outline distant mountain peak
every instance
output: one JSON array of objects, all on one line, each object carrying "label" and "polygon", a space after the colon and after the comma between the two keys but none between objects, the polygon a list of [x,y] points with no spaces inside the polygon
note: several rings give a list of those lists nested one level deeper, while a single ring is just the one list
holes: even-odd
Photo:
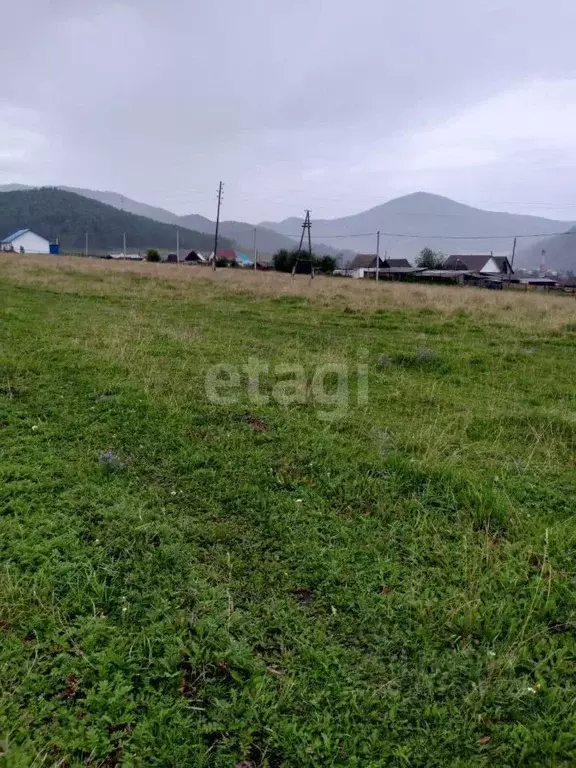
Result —
[{"label": "distant mountain peak", "polygon": [[[426,191],[417,191],[389,201],[356,214],[334,219],[312,219],[312,237],[316,240],[337,244],[338,248],[354,250],[361,253],[374,253],[376,246],[376,232],[380,231],[380,252],[387,251],[390,258],[404,258],[414,262],[422,248],[427,246],[448,254],[470,254],[492,252],[498,255],[511,255],[514,236],[542,236],[566,229],[569,224],[538,217],[483,210]],[[286,235],[293,235],[295,231],[293,220],[287,219],[281,222],[264,222],[264,226]]]},{"label": "distant mountain peak", "polygon": [[451,198],[441,195],[422,190],[419,190],[414,192],[399,196],[397,198],[393,198],[390,202],[397,200],[421,200],[426,201],[437,200],[439,199],[451,202],[455,202]]},{"label": "distant mountain peak", "polygon": [[429,215],[436,213],[452,213],[458,211],[465,211],[478,210],[447,197],[433,193],[422,191],[411,193],[392,199],[374,208],[373,210],[383,209],[406,212],[407,213],[423,213]]}]

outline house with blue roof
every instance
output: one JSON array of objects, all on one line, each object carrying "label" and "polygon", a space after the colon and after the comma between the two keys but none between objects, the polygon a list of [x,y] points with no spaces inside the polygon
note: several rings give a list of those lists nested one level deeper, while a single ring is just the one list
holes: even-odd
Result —
[{"label": "house with blue roof", "polygon": [[50,244],[48,240],[40,236],[28,229],[21,229],[8,236],[0,241],[0,250],[7,252],[11,252],[29,254],[50,254]]}]

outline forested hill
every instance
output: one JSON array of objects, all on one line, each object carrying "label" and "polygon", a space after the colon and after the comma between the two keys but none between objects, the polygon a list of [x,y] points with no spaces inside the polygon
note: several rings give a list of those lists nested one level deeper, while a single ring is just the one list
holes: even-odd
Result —
[{"label": "forested hill", "polygon": [[[182,249],[195,249],[210,252],[213,248],[213,236],[160,222],[138,215],[126,212],[86,197],[60,189],[47,187],[38,189],[4,192],[0,195],[0,240],[19,229],[30,229],[50,240],[59,239],[63,250],[82,252],[85,246],[85,233],[88,232],[90,252],[121,251],[125,232],[128,251],[142,251],[148,248],[176,249],[176,230],[180,230],[180,244]],[[222,247],[233,247],[232,242],[224,238],[219,241]]]}]

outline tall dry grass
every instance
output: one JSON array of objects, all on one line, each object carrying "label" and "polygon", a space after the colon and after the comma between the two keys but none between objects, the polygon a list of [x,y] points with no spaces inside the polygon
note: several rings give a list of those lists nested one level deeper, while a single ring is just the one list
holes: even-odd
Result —
[{"label": "tall dry grass", "polygon": [[573,296],[532,292],[526,293],[516,290],[495,291],[466,287],[384,282],[377,284],[371,281],[319,276],[312,280],[308,277],[271,272],[255,272],[243,269],[219,269],[214,272],[207,267],[139,262],[119,262],[71,256],[37,256],[13,254],[0,254],[0,278],[24,285],[36,285],[58,291],[109,294],[127,294],[153,297],[172,296],[194,296],[196,300],[209,300],[213,295],[244,294],[272,298],[287,296],[305,297],[313,304],[372,311],[391,309],[428,309],[449,314],[464,311],[510,325],[543,327],[552,329],[576,322],[576,302]]}]

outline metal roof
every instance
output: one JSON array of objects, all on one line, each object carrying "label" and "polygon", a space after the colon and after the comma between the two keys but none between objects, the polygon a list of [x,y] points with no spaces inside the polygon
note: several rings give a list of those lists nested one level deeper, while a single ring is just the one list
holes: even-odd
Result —
[{"label": "metal roof", "polygon": [[28,229],[21,229],[10,235],[4,239],[2,240],[0,244],[8,244],[19,238],[21,236],[25,234],[31,230]]},{"label": "metal roof", "polygon": [[451,269],[456,270],[470,270],[481,271],[492,257],[491,255],[452,255],[444,262],[443,269],[447,270]]},{"label": "metal roof", "polygon": [[442,269],[425,269],[420,272],[420,276],[425,277],[438,277],[455,278],[461,276],[476,276],[475,274],[473,275],[470,270]]},{"label": "metal roof", "polygon": [[240,264],[247,266],[249,265],[253,266],[253,261],[250,257],[238,250],[232,249],[218,249],[217,255],[217,259],[226,259],[230,261],[235,261]]},{"label": "metal roof", "polygon": [[[345,268],[349,270],[364,268],[365,269],[372,269],[376,267],[376,254],[357,254],[354,258]],[[389,258],[384,258],[380,255],[380,269],[395,268],[412,268],[412,264],[406,259],[398,258],[399,259]]]},{"label": "metal roof", "polygon": [[384,260],[385,268],[412,268],[413,265],[406,259],[402,258],[385,258]]},{"label": "metal roof", "polygon": [[[376,265],[376,255],[370,254],[357,254],[352,261],[346,265],[346,269],[351,270],[365,268],[374,268]],[[384,265],[382,260],[380,257],[380,266],[383,267]]]},{"label": "metal roof", "polygon": [[[379,274],[383,275],[392,274],[413,274],[423,272],[424,268],[409,266],[411,267],[399,267],[379,268]],[[376,272],[376,267],[372,268],[367,268],[363,271],[371,274]]]}]

